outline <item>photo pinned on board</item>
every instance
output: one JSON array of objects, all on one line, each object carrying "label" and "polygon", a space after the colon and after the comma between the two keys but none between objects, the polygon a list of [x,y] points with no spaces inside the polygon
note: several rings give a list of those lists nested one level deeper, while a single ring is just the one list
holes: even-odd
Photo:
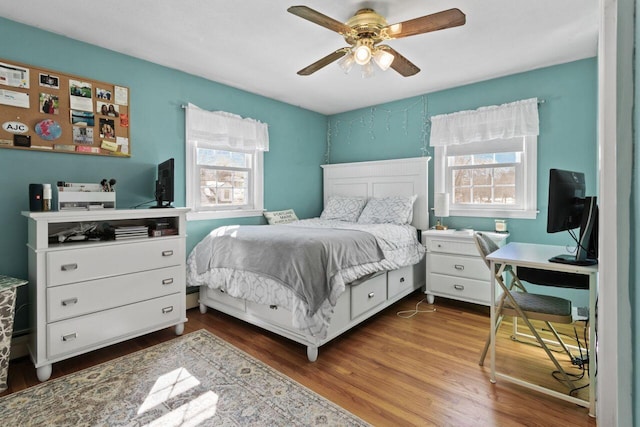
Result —
[{"label": "photo pinned on board", "polygon": [[41,92],[39,96],[40,107],[42,112],[46,114],[59,114],[59,96]]},{"label": "photo pinned on board", "polygon": [[99,120],[100,138],[115,139],[115,125],[114,120],[101,118]]}]

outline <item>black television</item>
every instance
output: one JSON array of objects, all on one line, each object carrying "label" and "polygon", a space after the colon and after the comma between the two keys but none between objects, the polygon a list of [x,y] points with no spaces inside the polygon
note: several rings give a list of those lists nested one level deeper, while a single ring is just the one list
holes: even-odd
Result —
[{"label": "black television", "polygon": [[[550,169],[549,178],[549,196],[547,226],[547,232],[552,233],[568,231],[576,243],[576,255],[564,254],[553,257],[548,261],[568,264],[581,265],[590,265],[597,264],[597,251],[598,209],[596,197],[585,197],[586,190],[584,173],[557,169]],[[575,235],[575,228],[579,228],[579,234]]]},{"label": "black television", "polygon": [[155,186],[155,195],[156,205],[151,208],[172,208],[171,204],[174,200],[174,159],[171,158],[159,164],[157,170],[157,178]]}]

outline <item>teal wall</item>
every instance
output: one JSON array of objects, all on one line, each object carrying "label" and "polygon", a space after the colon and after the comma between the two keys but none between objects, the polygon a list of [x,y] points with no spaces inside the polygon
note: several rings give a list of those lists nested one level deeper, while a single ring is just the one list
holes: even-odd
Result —
[{"label": "teal wall", "polygon": [[[428,146],[429,125],[428,118],[432,116],[535,97],[545,101],[539,106],[540,133],[538,140],[538,214],[536,219],[508,219],[510,240],[514,241],[564,245],[574,245],[568,233],[546,234],[548,195],[548,172],[551,167],[586,172],[587,195],[597,195],[597,62],[595,58],[583,60],[441,91],[409,99],[329,116],[330,142],[328,153],[331,163],[353,161],[433,155],[433,149]],[[493,230],[494,218],[451,217],[446,219],[447,225],[454,228],[471,228],[481,230]],[[562,295],[571,299],[580,306],[588,306],[587,292],[545,288],[538,291]],[[430,169],[430,194],[433,194],[433,160]]]},{"label": "teal wall", "polygon": [[[28,210],[28,183],[55,183],[60,180],[71,182],[98,182],[103,178],[116,178],[117,207],[128,208],[153,199],[154,182],[157,164],[171,157],[176,159],[176,206],[185,206],[184,184],[184,112],[181,106],[189,102],[209,110],[223,110],[269,123],[270,151],[265,154],[265,207],[270,210],[293,208],[300,217],[318,216],[322,206],[322,176],[320,166],[323,162],[326,133],[326,116],[197,77],[0,18],[0,58],[130,87],[131,158],[120,158],[2,149],[0,153],[0,171],[3,181],[0,187],[0,214],[3,236],[0,242],[0,274],[27,278],[26,220],[19,212]],[[189,250],[213,227],[230,221],[198,221],[189,223],[187,245]],[[26,289],[20,289],[18,307],[22,307],[16,316],[15,332],[28,327],[26,317]],[[262,223],[262,218],[250,218],[235,222]]]}]

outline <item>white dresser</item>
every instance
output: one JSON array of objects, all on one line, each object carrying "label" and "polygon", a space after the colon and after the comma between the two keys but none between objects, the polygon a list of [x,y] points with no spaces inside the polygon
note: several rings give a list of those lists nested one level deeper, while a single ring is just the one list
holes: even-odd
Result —
[{"label": "white dresser", "polygon": [[[29,348],[40,381],[46,381],[52,373],[52,363],[173,325],[177,335],[182,334],[186,319],[185,294],[186,208],[156,209],[44,212],[22,212],[28,219],[29,296],[31,317],[31,333]],[[116,240],[93,240],[57,242],[54,235],[65,230],[84,228],[95,225],[99,230],[114,227],[140,227],[160,223],[161,227],[172,231],[158,237],[140,236],[128,237],[123,235]]]},{"label": "white dresser", "polygon": [[[426,291],[428,303],[434,303],[435,295],[489,306],[491,302],[490,273],[488,268],[482,259],[474,242],[473,232],[469,231],[441,230],[429,230],[422,233],[427,251],[426,258]],[[482,232],[494,241],[500,247],[506,243],[509,233]]]}]

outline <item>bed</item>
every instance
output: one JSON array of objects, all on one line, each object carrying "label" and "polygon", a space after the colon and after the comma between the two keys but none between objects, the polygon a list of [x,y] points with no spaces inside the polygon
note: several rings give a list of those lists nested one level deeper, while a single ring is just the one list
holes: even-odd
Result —
[{"label": "bed", "polygon": [[424,285],[424,247],[419,241],[420,231],[428,228],[428,157],[323,165],[324,209],[320,217],[276,225],[218,227],[194,247],[187,260],[187,286],[199,286],[200,312],[213,308],[305,345],[308,359],[317,360],[319,347],[350,329]]}]

